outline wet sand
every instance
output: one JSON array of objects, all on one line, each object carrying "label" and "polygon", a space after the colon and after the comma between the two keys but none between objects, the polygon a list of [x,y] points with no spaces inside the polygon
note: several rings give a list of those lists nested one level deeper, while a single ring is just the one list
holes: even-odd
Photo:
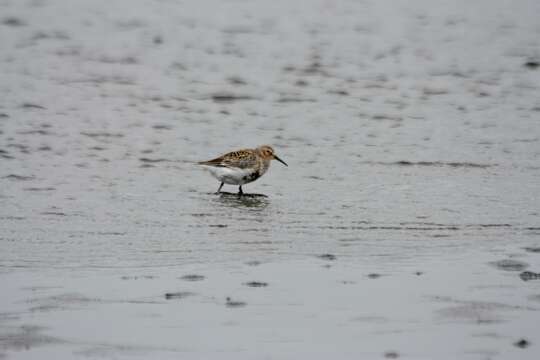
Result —
[{"label": "wet sand", "polygon": [[[537,359],[540,353],[540,67],[540,3],[535,1],[419,2],[394,1],[292,2],[203,1],[92,1],[4,0],[0,2],[0,346],[0,359],[146,358],[167,359],[339,358],[344,359]],[[213,194],[219,184],[193,163],[230,150],[269,142],[290,167],[274,164],[266,175],[243,190],[268,197],[243,197]]]}]

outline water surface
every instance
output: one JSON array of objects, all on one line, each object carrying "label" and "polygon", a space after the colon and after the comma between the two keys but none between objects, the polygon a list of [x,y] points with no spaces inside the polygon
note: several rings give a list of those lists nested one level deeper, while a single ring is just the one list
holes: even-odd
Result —
[{"label": "water surface", "polygon": [[[0,0],[0,165],[0,359],[132,358],[189,359],[315,358],[536,359],[540,353],[540,280],[524,272],[540,273],[540,83],[539,4],[535,1],[460,1],[450,4],[422,1],[265,2],[89,1],[22,1]],[[218,183],[194,163],[234,149],[270,143],[290,167],[275,163],[266,175],[243,190],[268,197],[215,196]]]}]

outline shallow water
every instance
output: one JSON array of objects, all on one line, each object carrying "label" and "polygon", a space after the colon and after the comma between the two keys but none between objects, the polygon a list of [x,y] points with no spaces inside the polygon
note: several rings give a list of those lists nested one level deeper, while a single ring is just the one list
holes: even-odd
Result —
[{"label": "shallow water", "polygon": [[[320,358],[535,359],[539,356],[540,264],[540,68],[539,3],[492,1],[442,3],[423,1],[266,2],[86,1],[4,1],[0,1],[0,165],[0,359],[71,358]],[[275,163],[265,176],[243,190],[268,197],[242,197],[213,194],[219,184],[193,163],[239,147],[250,147],[269,142],[290,167]]]}]

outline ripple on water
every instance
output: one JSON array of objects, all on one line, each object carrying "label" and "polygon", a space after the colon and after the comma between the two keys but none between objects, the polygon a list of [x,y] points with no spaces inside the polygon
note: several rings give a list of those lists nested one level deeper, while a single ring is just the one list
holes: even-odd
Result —
[{"label": "ripple on water", "polygon": [[101,131],[82,131],[81,134],[82,135],[92,138],[99,138],[97,139],[106,138],[120,138],[124,137],[124,134],[120,133],[116,133]]},{"label": "ripple on water", "polygon": [[[221,205],[234,208],[264,209],[270,204],[270,200],[266,195],[260,194],[245,194],[241,196],[237,194],[231,193],[221,193],[212,200]],[[212,217],[215,214],[211,214]]]},{"label": "ripple on water", "polygon": [[178,299],[176,300],[182,299],[196,295],[195,294],[195,293],[187,291],[181,291],[179,292],[171,292],[167,293],[164,295],[165,299],[169,300]]},{"label": "ripple on water", "polygon": [[451,305],[445,308],[438,310],[438,312],[442,317],[457,321],[461,321],[472,322],[480,324],[502,323],[506,321],[505,313],[511,311],[520,311],[528,308],[496,302],[472,301],[465,301],[454,299],[450,297],[434,297],[434,300],[440,302],[450,303]]},{"label": "ripple on water", "polygon": [[257,98],[250,95],[244,94],[239,94],[227,93],[223,92],[225,93],[218,93],[211,95],[211,98],[214,102],[219,103],[230,103],[239,101],[256,100]]},{"label": "ripple on water", "polygon": [[10,16],[11,17],[6,17],[3,19],[2,20],[2,24],[9,27],[22,27],[27,25],[25,21],[21,19],[16,17]]},{"label": "ripple on water", "polygon": [[14,174],[10,174],[3,177],[1,178],[16,181],[26,181],[33,180],[36,178],[33,176],[29,176]]},{"label": "ripple on water", "polygon": [[142,157],[138,160],[144,163],[154,163],[167,162],[171,162],[171,160],[163,158],[154,158]]},{"label": "ripple on water", "polygon": [[40,213],[41,215],[45,215],[62,216],[67,216],[67,214],[63,212],[57,211],[45,211]]},{"label": "ripple on water", "polygon": [[0,345],[3,350],[12,350],[19,351],[28,350],[35,347],[56,344],[64,343],[65,341],[59,338],[47,335],[43,333],[47,328],[46,327],[31,325],[24,325],[14,328],[12,332],[3,332],[0,336]]},{"label": "ripple on water", "polygon": [[23,109],[35,109],[42,110],[47,109],[43,106],[38,104],[27,102],[23,103],[19,106]]},{"label": "ripple on water", "polygon": [[57,189],[53,187],[28,187],[23,189],[26,191],[39,192],[53,191]]},{"label": "ripple on water", "polygon": [[488,164],[469,162],[456,162],[434,161],[418,161],[401,160],[393,162],[381,162],[367,161],[363,162],[364,164],[375,165],[398,166],[407,166],[430,167],[439,167],[462,168],[473,168],[484,169],[497,166],[497,164]]},{"label": "ripple on water", "polygon": [[333,261],[337,259],[337,256],[333,254],[325,253],[327,254],[323,254],[317,255],[315,256],[323,260]]},{"label": "ripple on water", "polygon": [[516,260],[510,259],[504,259],[496,261],[495,261],[488,263],[492,266],[498,269],[506,271],[521,271],[527,268],[529,265],[528,263]]},{"label": "ripple on water", "polygon": [[205,279],[205,276],[196,274],[188,274],[181,277],[180,278],[180,279],[188,281],[201,281]]},{"label": "ripple on water", "polygon": [[248,304],[247,303],[242,301],[234,300],[229,297],[227,297],[226,300],[226,307],[231,308],[237,308],[244,307]]}]

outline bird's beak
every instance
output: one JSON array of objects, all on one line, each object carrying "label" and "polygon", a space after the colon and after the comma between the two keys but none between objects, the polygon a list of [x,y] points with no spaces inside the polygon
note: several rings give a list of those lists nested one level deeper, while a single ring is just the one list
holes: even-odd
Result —
[{"label": "bird's beak", "polygon": [[279,156],[274,155],[274,159],[280,162],[286,166],[288,166],[287,163],[286,164],[283,160],[278,157]]}]

